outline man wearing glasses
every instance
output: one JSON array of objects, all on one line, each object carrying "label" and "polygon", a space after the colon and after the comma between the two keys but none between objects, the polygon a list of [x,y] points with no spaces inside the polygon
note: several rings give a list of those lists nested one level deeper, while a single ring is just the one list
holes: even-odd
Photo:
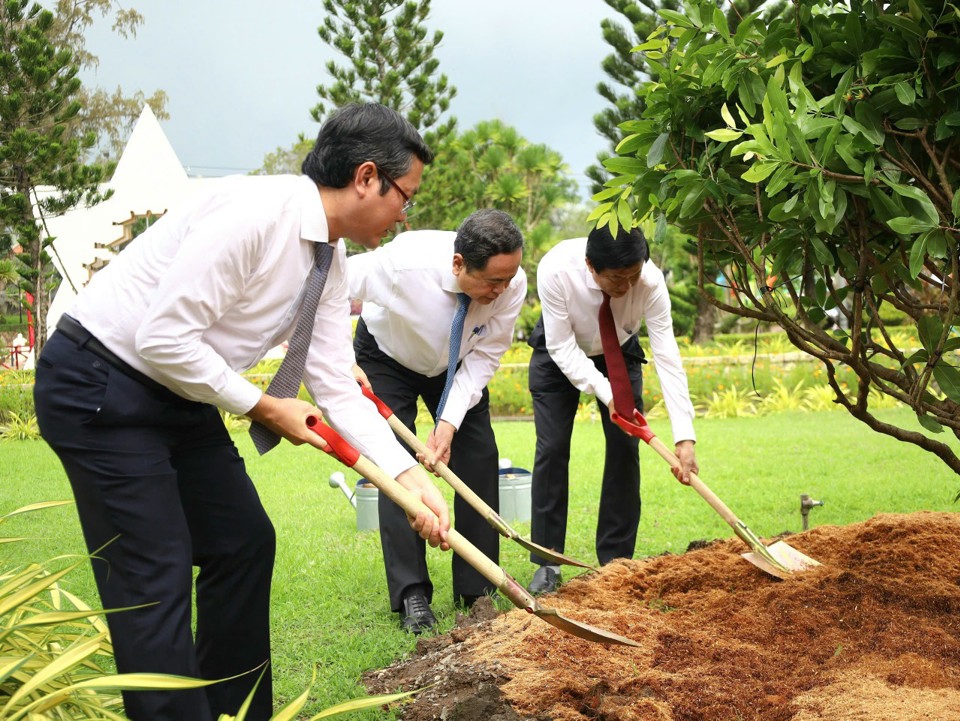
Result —
[{"label": "man wearing glasses", "polygon": [[[435,459],[443,462],[491,507],[499,508],[498,452],[490,418],[487,384],[512,340],[514,325],[526,296],[526,277],[521,267],[523,236],[508,214],[494,210],[479,210],[467,218],[456,232],[425,230],[405,232],[374,252],[355,255],[348,260],[350,297],[364,302],[354,341],[357,362],[376,394],[414,433],[418,398],[422,399],[435,421],[426,444]],[[402,509],[381,494],[379,504],[381,539],[392,611],[400,612],[401,626],[416,635],[437,625],[430,606],[433,589],[426,566],[424,543],[406,526]],[[457,530],[495,562],[499,559],[499,535],[459,496],[454,503]],[[496,589],[479,573],[457,556],[453,558],[453,602],[465,608]]]},{"label": "man wearing glasses", "polygon": [[[125,713],[134,721],[210,721],[235,713],[258,682],[247,719],[265,721],[272,715],[269,602],[276,542],[274,530],[218,409],[249,416],[274,444],[280,439],[322,447],[322,441],[307,427],[307,417],[323,415],[351,443],[425,501],[434,514],[423,513],[409,523],[432,545],[444,547],[449,515],[442,495],[362,394],[354,379],[343,236],[372,249],[405,215],[405,204],[418,188],[423,168],[434,157],[412,125],[384,105],[368,104],[343,107],[325,122],[300,176],[246,176],[210,180],[196,197],[167,213],[91,279],[50,339],[37,363],[35,397],[40,431],[62,461],[71,484],[104,609],[128,609],[107,615],[119,673],[166,673],[222,681],[193,691],[124,692]],[[270,395],[241,375],[282,342],[295,339],[284,361],[294,390]],[[196,638],[191,629],[192,566],[200,567],[196,583]],[[294,398],[302,378],[316,404]]]}]

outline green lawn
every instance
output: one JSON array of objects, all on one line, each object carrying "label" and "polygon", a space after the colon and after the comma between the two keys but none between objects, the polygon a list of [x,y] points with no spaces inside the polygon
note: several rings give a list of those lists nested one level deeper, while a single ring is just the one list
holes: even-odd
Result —
[{"label": "green lawn", "polygon": [[[284,444],[263,458],[257,457],[245,433],[236,437],[278,532],[278,558],[274,581],[273,626],[275,678],[278,701],[287,701],[307,687],[314,666],[319,677],[308,713],[363,693],[358,679],[364,671],[386,666],[414,649],[415,640],[398,629],[396,616],[389,611],[377,533],[356,531],[354,511],[339,490],[328,487],[328,476],[340,468],[336,461],[312,449]],[[928,453],[874,433],[842,412],[776,414],[757,418],[697,419],[700,477],[760,536],[801,530],[800,493],[807,493],[825,504],[811,511],[811,525],[858,523],[880,512],[959,509],[952,500],[960,488],[960,479]],[[664,462],[651,449],[641,447],[644,508],[636,557],[683,551],[691,540],[732,536],[730,529],[692,489],[676,483]],[[4,490],[0,514],[32,502],[70,497],[68,484],[56,459],[43,442],[0,443],[0,482]],[[595,562],[593,546],[603,442],[599,423],[580,423],[575,430],[567,554]],[[30,536],[29,542],[4,545],[5,566],[84,552],[74,509],[66,507],[13,518],[3,525],[3,536]],[[500,452],[517,466],[531,468],[535,441],[532,422],[496,423]],[[449,555],[432,550],[428,555],[436,590],[434,608],[445,631],[454,624]],[[502,542],[501,565],[522,583],[528,583],[534,569],[518,544]],[[66,577],[69,587],[87,601],[97,602],[90,575],[87,571]],[[654,431],[670,445],[669,421],[651,421]],[[889,410],[882,417],[910,424],[909,411]],[[529,533],[529,524],[517,523],[520,533]],[[382,713],[370,712],[361,718],[383,718]],[[347,471],[351,486],[357,474]]]}]

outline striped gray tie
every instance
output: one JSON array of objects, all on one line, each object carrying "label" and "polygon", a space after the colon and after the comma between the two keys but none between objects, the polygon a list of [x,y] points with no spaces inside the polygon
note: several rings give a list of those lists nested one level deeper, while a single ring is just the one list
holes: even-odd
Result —
[{"label": "striped gray tie", "polygon": [[[298,395],[303,376],[317,310],[332,261],[334,249],[331,243],[317,242],[315,250],[315,261],[301,305],[299,317],[288,346],[287,352],[277,372],[266,390],[266,394],[278,398],[292,398]],[[255,422],[250,425],[250,435],[258,452],[262,455],[277,445],[281,439],[278,435],[261,424]]]}]

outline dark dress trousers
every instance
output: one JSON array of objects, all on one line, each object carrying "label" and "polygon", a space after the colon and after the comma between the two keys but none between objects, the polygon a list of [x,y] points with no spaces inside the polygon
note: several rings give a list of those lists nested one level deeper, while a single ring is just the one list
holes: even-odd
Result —
[{"label": "dark dress trousers", "polygon": [[[89,339],[69,338],[58,330],[50,338],[37,362],[35,396],[40,431],[62,461],[70,481],[100,596],[106,609],[145,606],[106,615],[117,660],[127,672],[156,672],[216,680],[245,673],[238,679],[194,690],[123,693],[126,715],[135,721],[215,721],[221,713],[236,714],[269,660],[269,603],[276,533],[215,406],[188,401],[128,368],[124,372],[87,347]],[[258,686],[248,718],[265,721],[272,713],[271,675],[268,667]],[[196,582],[196,638],[191,631],[193,566],[200,567]]]},{"label": "dark dress trousers", "polygon": [[[374,392],[410,430],[415,432],[418,397],[422,398],[429,411],[434,415],[444,386],[445,373],[431,378],[410,370],[382,352],[364,322],[359,320],[353,346],[358,364],[366,374]],[[480,400],[466,414],[452,441],[449,469],[492,508],[499,510],[499,484],[498,451],[489,413],[489,391],[484,389]],[[405,591],[420,585],[431,601],[433,588],[427,569],[425,543],[410,527],[405,511],[380,493],[379,514],[381,541],[392,611],[400,611]],[[482,516],[457,495],[453,501],[455,528],[493,561],[499,564],[499,535]],[[479,596],[491,593],[496,589],[488,580],[457,555],[453,554],[453,594],[455,600],[465,596]]]},{"label": "dark dress trousers", "polygon": [[[532,397],[536,432],[536,446],[531,491],[532,502],[531,537],[534,542],[560,552],[564,552],[569,498],[569,465],[573,426],[581,394],[554,362],[547,351],[541,318],[527,342],[533,349],[529,366],[529,388]],[[605,439],[605,454],[595,543],[598,561],[603,565],[617,558],[631,558],[634,554],[641,509],[639,455],[639,439],[628,435],[611,421],[607,407],[597,401]],[[631,336],[622,346],[637,408],[642,411],[642,365],[646,362],[636,336]],[[604,356],[590,357],[597,369],[607,376]],[[531,562],[542,565],[549,562],[531,553]]]}]

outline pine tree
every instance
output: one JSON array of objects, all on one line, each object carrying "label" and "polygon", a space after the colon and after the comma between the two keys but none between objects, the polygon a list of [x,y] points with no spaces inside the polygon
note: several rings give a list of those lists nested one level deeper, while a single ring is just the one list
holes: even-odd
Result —
[{"label": "pine tree", "polygon": [[46,334],[46,318],[53,268],[46,250],[53,239],[44,236],[44,217],[61,213],[83,202],[91,204],[102,199],[97,188],[107,175],[108,167],[85,164],[84,158],[97,141],[94,133],[76,134],[70,130],[82,108],[77,96],[81,89],[77,65],[71,50],[55,43],[55,16],[29,0],[8,0],[0,5],[0,171],[0,253],[12,254],[21,277],[21,289],[33,295],[33,321],[37,354],[42,347]]},{"label": "pine tree", "polygon": [[327,15],[318,32],[323,41],[341,53],[348,62],[343,66],[332,60],[325,66],[333,82],[318,86],[317,91],[322,100],[311,111],[315,120],[320,121],[337,107],[350,102],[378,102],[399,112],[433,143],[441,141],[455,128],[456,118],[442,119],[457,91],[444,74],[438,73],[439,61],[433,55],[444,34],[437,30],[429,38],[424,23],[430,12],[430,0],[400,2],[396,0],[323,0]]}]

